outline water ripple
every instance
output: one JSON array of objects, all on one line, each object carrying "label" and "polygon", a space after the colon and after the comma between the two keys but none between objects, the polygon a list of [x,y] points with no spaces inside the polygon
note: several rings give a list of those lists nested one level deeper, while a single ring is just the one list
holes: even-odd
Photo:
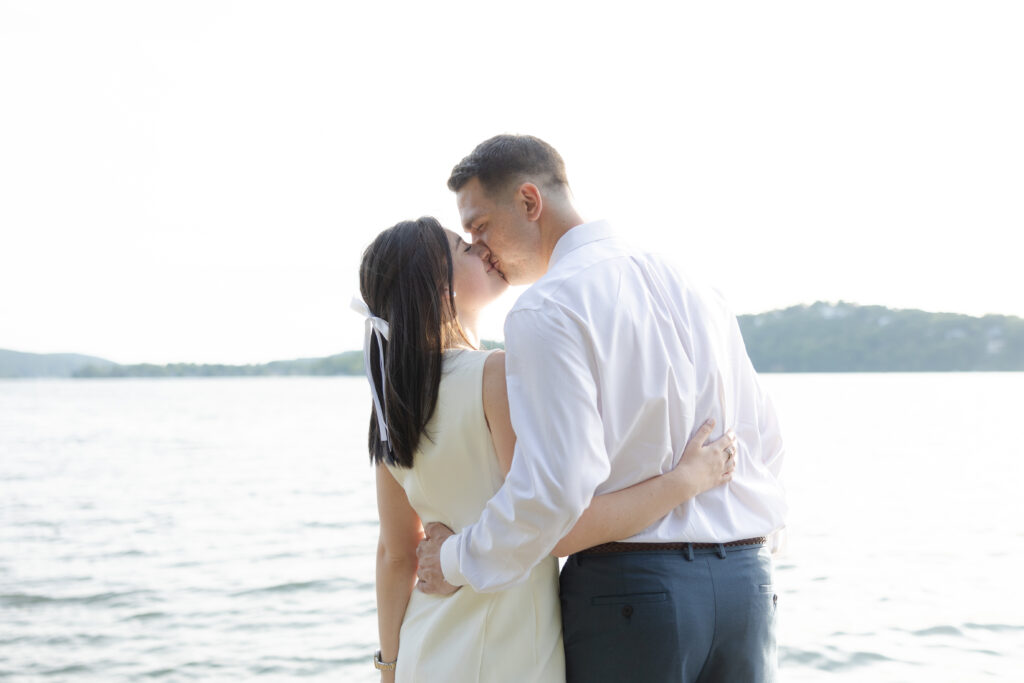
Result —
[{"label": "water ripple", "polygon": [[949,625],[941,625],[918,630],[906,631],[916,636],[931,636],[936,635],[961,636],[962,632],[956,627]]},{"label": "water ripple", "polygon": [[819,651],[805,650],[797,648],[781,647],[779,651],[780,666],[791,665],[799,665],[825,671],[846,671],[882,662],[891,662],[898,661],[879,653],[869,651],[837,652],[831,657]]},{"label": "water ripple", "polygon": [[158,678],[168,676],[177,673],[177,670],[173,668],[163,668],[143,673],[142,676],[149,678]]},{"label": "water ripple", "polygon": [[25,607],[46,604],[81,604],[88,605],[104,603],[120,604],[119,601],[123,598],[152,594],[155,592],[147,589],[121,592],[108,592],[91,595],[66,597],[57,597],[20,593],[0,595],[0,605],[10,607]]},{"label": "water ripple", "polygon": [[1024,630],[1024,625],[992,624],[987,624],[965,623],[964,628],[983,630],[998,632]]},{"label": "water ripple", "polygon": [[329,580],[315,580],[300,582],[291,582],[237,592],[232,594],[233,597],[237,597],[270,593],[282,593],[304,591],[327,592],[335,589],[338,580],[333,579]]},{"label": "water ripple", "polygon": [[165,618],[171,616],[163,612],[143,612],[123,618],[119,621],[131,622],[129,621],[144,621],[152,619]]},{"label": "water ripple", "polygon": [[42,672],[42,675],[47,676],[60,676],[70,674],[83,674],[92,672],[92,668],[88,666],[79,664],[75,664],[52,670]]}]

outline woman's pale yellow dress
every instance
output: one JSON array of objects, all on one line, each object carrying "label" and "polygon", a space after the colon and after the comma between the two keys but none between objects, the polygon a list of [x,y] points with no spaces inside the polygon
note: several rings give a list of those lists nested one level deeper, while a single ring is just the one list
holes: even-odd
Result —
[{"label": "woman's pale yellow dress", "polygon": [[[557,560],[547,557],[524,583],[496,593],[478,593],[466,585],[449,597],[437,597],[414,590],[401,627],[396,681],[428,683],[486,682],[505,683],[542,682],[562,683],[565,679],[560,613],[557,591]],[[483,411],[482,396],[483,367],[489,351],[447,351],[436,409],[414,458],[413,469],[390,468],[423,523],[438,521],[457,531],[475,522],[489,499],[501,487],[502,477]]]}]

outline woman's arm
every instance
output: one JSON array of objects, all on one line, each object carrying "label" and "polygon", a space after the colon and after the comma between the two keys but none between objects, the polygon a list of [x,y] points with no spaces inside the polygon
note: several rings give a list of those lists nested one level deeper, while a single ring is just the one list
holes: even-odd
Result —
[{"label": "woman's arm", "polygon": [[[385,662],[396,661],[398,653],[400,628],[410,596],[415,585],[417,565],[416,548],[423,535],[421,521],[411,506],[404,490],[385,465],[376,465],[376,482],[380,532],[376,564],[376,581],[378,624],[380,642],[381,660]],[[381,680],[387,683],[394,680],[394,671],[383,671]]]},{"label": "woman's arm", "polygon": [[516,436],[511,425],[505,370],[504,351],[499,350],[492,353],[485,361],[483,380],[483,405],[486,419],[503,477],[508,474],[511,464],[516,440]]},{"label": "woman's arm", "polygon": [[735,436],[730,433],[713,442],[704,445],[714,426],[714,420],[707,420],[686,445],[682,458],[673,470],[618,491],[596,496],[572,529],[552,550],[553,555],[561,557],[604,543],[621,540],[638,533],[677,507],[701,493],[731,480],[735,467],[735,449]]},{"label": "woman's arm", "polygon": [[[702,492],[731,480],[736,461],[728,451],[735,453],[735,437],[730,433],[705,446],[714,426],[714,421],[709,419],[686,445],[682,459],[672,471],[618,491],[594,497],[590,505],[569,533],[553,548],[552,555],[564,556],[602,543],[619,540],[636,534],[680,505]],[[504,353],[495,351],[485,362],[483,389],[484,408],[498,460],[504,474],[510,469],[516,436],[511,428],[504,370]]]}]

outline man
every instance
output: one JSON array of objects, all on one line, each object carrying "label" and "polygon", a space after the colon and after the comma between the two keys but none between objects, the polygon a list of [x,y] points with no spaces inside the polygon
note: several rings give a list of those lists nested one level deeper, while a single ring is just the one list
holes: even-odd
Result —
[{"label": "man", "polygon": [[517,437],[511,472],[476,524],[454,535],[442,525],[430,525],[419,550],[421,591],[447,593],[466,583],[478,591],[496,591],[521,581],[571,528],[596,493],[615,491],[671,469],[686,442],[705,418],[713,417],[722,431],[732,429],[738,438],[737,466],[732,482],[699,495],[625,543],[606,544],[569,557],[560,577],[568,681],[771,681],[775,675],[774,596],[767,538],[782,527],[786,504],[778,477],[784,453],[774,412],[747,357],[736,319],[714,293],[701,288],[656,256],[638,252],[619,239],[605,222],[585,223],[572,206],[562,159],[551,146],[534,137],[501,135],[483,142],[454,169],[448,184],[455,193],[464,230],[491,252],[492,263],[513,284],[535,284],[522,294],[505,321],[506,369],[511,418]]}]

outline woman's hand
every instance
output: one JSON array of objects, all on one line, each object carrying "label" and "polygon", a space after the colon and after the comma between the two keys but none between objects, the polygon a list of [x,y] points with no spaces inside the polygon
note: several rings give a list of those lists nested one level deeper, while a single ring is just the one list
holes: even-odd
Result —
[{"label": "woman's hand", "polygon": [[681,458],[674,470],[666,475],[675,478],[686,499],[730,481],[735,470],[737,448],[735,435],[730,431],[714,442],[705,443],[712,431],[716,422],[710,418],[698,430],[686,445]]}]

